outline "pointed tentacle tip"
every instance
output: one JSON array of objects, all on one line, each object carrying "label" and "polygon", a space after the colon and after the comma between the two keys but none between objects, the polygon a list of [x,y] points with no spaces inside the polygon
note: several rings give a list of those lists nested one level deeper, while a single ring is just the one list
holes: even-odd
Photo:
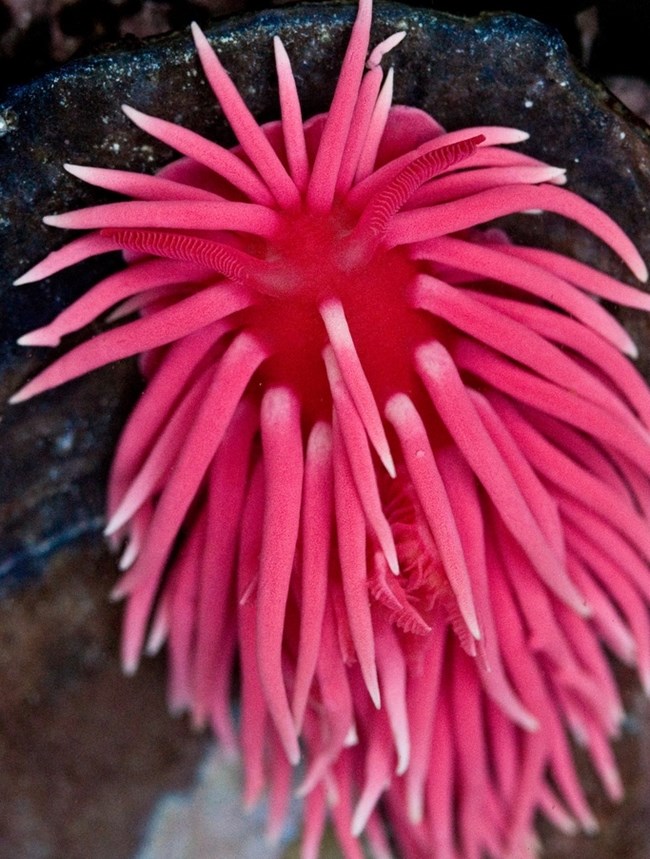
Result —
[{"label": "pointed tentacle tip", "polygon": [[470,605],[469,607],[463,610],[463,616],[471,635],[475,642],[481,641],[482,635],[476,611],[474,606]]},{"label": "pointed tentacle tip", "polygon": [[386,449],[381,451],[380,456],[381,461],[386,471],[391,478],[395,479],[397,474],[396,469],[395,463],[390,451],[387,446]]},{"label": "pointed tentacle tip", "polygon": [[404,776],[408,770],[411,756],[410,745],[407,737],[407,741],[403,747],[398,749],[398,760],[395,769],[395,775],[399,777]]},{"label": "pointed tentacle tip", "polygon": [[297,737],[294,737],[292,742],[288,744],[288,746],[285,750],[289,763],[294,767],[296,767],[300,764],[301,758],[301,753]]},{"label": "pointed tentacle tip", "polygon": [[31,268],[13,281],[13,286],[20,286],[22,285],[36,282],[41,279],[37,274],[37,270],[40,266],[40,262],[38,265]]},{"label": "pointed tentacle tip", "polygon": [[31,382],[25,385],[9,397],[7,401],[9,405],[14,405],[19,404],[28,400],[34,395],[31,391]]},{"label": "pointed tentacle tip", "polygon": [[185,714],[189,708],[188,702],[184,701],[169,700],[167,704],[167,710],[169,714],[172,718],[178,718]]},{"label": "pointed tentacle tip", "polygon": [[419,825],[423,822],[424,816],[424,798],[421,790],[410,790],[407,795],[407,812],[409,821],[415,826]]},{"label": "pointed tentacle tip", "polygon": [[579,832],[580,828],[576,820],[570,817],[565,818],[557,821],[557,825],[562,833],[567,836],[572,837],[576,836]]},{"label": "pointed tentacle tip", "polygon": [[150,657],[154,657],[159,653],[166,642],[167,638],[167,634],[161,630],[153,629],[147,640],[145,648],[145,654]]},{"label": "pointed tentacle tip", "polygon": [[615,803],[620,803],[624,798],[624,790],[620,774],[615,764],[606,768],[602,773],[602,777],[609,799]]},{"label": "pointed tentacle tip", "polygon": [[343,743],[343,748],[350,748],[358,745],[359,741],[359,737],[357,729],[355,724],[352,724],[349,729]]},{"label": "pointed tentacle tip", "polygon": [[200,713],[195,709],[192,713],[190,721],[191,728],[196,734],[203,732],[206,728],[208,724],[208,717],[207,713],[203,712],[203,708]]},{"label": "pointed tentacle tip", "polygon": [[389,569],[394,576],[399,576],[400,572],[399,560],[394,545],[388,548],[389,549],[384,556],[388,565]]},{"label": "pointed tentacle tip", "polygon": [[84,178],[92,168],[87,167],[82,165],[78,165],[67,162],[63,164],[63,168],[66,172],[75,177],[83,180]]},{"label": "pointed tentacle tip", "polygon": [[133,656],[129,655],[122,660],[122,672],[125,677],[133,677],[137,672],[139,665],[139,658],[137,655]]},{"label": "pointed tentacle tip", "polygon": [[648,283],[649,273],[648,268],[644,260],[638,254],[638,258],[634,260],[634,264],[631,269],[636,278],[642,283]]},{"label": "pointed tentacle tip", "polygon": [[269,848],[274,849],[278,847],[282,838],[284,831],[284,820],[275,821],[266,828],[264,835],[264,842]]},{"label": "pointed tentacle tip", "polygon": [[195,45],[199,51],[202,47],[204,50],[206,46],[212,50],[205,34],[199,25],[196,21],[192,21],[190,25],[191,34]]},{"label": "pointed tentacle tip", "polygon": [[590,811],[589,813],[585,814],[583,818],[580,822],[583,831],[586,835],[594,837],[599,833],[600,827],[596,819]]},{"label": "pointed tentacle tip", "polygon": [[546,177],[545,181],[550,182],[555,182],[555,184],[558,184],[557,180],[563,180],[560,184],[565,184],[567,180],[567,172],[566,168],[550,166],[547,171]]},{"label": "pointed tentacle tip", "polygon": [[286,757],[291,766],[297,767],[301,760],[301,752],[297,734],[292,721],[288,724],[283,724],[282,731],[278,730],[278,736],[282,745]]},{"label": "pointed tentacle tip", "polygon": [[113,536],[116,532],[124,523],[118,520],[114,514],[108,522],[104,528],[102,533],[105,537],[109,537]]},{"label": "pointed tentacle tip", "polygon": [[138,556],[129,551],[128,547],[118,561],[118,570],[121,572],[125,572],[132,566]]},{"label": "pointed tentacle tip", "polygon": [[350,830],[351,835],[355,838],[359,838],[363,833],[375,807],[381,796],[390,786],[390,782],[385,780],[380,782],[371,784],[371,786],[366,786],[358,801],[351,821]]},{"label": "pointed tentacle tip", "polygon": [[617,703],[610,708],[610,718],[614,737],[618,738],[621,734],[621,729],[626,718],[625,710]]},{"label": "pointed tentacle tip", "polygon": [[293,797],[298,800],[302,801],[316,786],[316,784],[311,784],[310,779],[305,777],[298,785],[293,792]]},{"label": "pointed tentacle tip", "polygon": [[350,832],[353,838],[359,838],[363,833],[367,820],[367,815],[362,809],[356,811],[351,823]]},{"label": "pointed tentacle tip", "polygon": [[516,724],[528,733],[533,734],[538,732],[541,728],[541,723],[535,716],[520,704],[515,704],[516,709],[512,712],[511,717]]},{"label": "pointed tentacle tip", "polygon": [[403,41],[407,34],[403,29],[391,35],[375,47],[371,52],[366,63],[366,69],[371,71],[379,67],[384,56]]},{"label": "pointed tentacle tip", "polygon": [[371,676],[365,679],[367,690],[374,706],[377,710],[381,710],[382,704],[376,667],[375,666]]},{"label": "pointed tentacle tip", "polygon": [[127,597],[128,591],[124,588],[119,583],[113,587],[114,588],[110,591],[108,599],[112,603],[116,603],[121,601]]},{"label": "pointed tentacle tip", "polygon": [[593,609],[586,599],[580,593],[576,591],[576,595],[574,600],[573,607],[580,617],[587,620],[593,617]]},{"label": "pointed tentacle tip", "polygon": [[126,103],[122,103],[120,107],[122,111],[129,120],[138,127],[149,118],[149,115],[137,109]]},{"label": "pointed tentacle tip", "polygon": [[40,329],[36,329],[23,335],[16,340],[17,344],[21,346],[40,347],[57,347],[61,343],[61,338],[49,333],[47,327]]},{"label": "pointed tentacle tip", "polygon": [[61,219],[65,218],[65,213],[61,214],[55,214],[47,215],[42,218],[43,223],[49,226],[60,226]]}]

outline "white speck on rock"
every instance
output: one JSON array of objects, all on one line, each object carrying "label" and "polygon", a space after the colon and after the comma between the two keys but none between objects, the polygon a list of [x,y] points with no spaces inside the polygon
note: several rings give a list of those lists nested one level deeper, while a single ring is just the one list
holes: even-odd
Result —
[{"label": "white speck on rock", "polygon": [[73,430],[68,430],[57,437],[55,441],[55,448],[58,453],[67,453],[72,449],[75,438],[75,434]]}]

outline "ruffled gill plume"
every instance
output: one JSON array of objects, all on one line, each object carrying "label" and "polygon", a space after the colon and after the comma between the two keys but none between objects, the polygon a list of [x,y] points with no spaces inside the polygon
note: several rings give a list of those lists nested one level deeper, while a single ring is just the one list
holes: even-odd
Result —
[{"label": "ruffled gill plume", "polygon": [[[316,857],[326,816],[331,815],[345,858],[362,857],[359,835],[365,833],[375,857],[389,856],[389,832],[404,857],[520,859],[535,850],[534,818],[539,811],[565,832],[597,829],[574,768],[568,732],[587,749],[609,796],[620,798],[621,786],[611,748],[624,712],[602,644],[637,671],[650,693],[650,433],[650,394],[627,357],[636,353],[629,336],[596,298],[648,311],[650,296],[554,251],[512,244],[503,232],[480,226],[510,213],[543,209],[573,220],[607,244],[643,282],[647,269],[629,239],[607,215],[563,187],[565,173],[507,147],[528,135],[507,127],[479,127],[447,132],[415,107],[391,106],[392,70],[383,76],[381,58],[402,40],[400,32],[368,52],[372,2],[361,0],[330,110],[304,123],[288,55],[275,39],[281,120],[259,127],[198,26],[193,34],[205,74],[240,143],[232,151],[170,122],[124,107],[132,122],[183,155],[154,176],[67,165],[73,176],[133,199],[46,217],[51,226],[90,231],[48,257],[16,282],[33,282],[91,256],[121,249],[127,262],[46,326],[20,338],[25,346],[51,346],[111,308],[123,323],[77,346],[34,378],[12,398],[19,402],[115,360],[138,354],[147,385],[121,437],[110,476],[107,535],[122,552],[115,596],[126,600],[122,657],[125,671],[134,672],[142,652],[168,648],[170,709],[189,712],[196,726],[211,725],[225,749],[242,751],[247,806],[268,791],[270,836],[280,832],[292,786],[292,767],[304,760],[298,792],[304,799],[303,857]],[[232,720],[230,690],[238,665],[242,716]]]}]

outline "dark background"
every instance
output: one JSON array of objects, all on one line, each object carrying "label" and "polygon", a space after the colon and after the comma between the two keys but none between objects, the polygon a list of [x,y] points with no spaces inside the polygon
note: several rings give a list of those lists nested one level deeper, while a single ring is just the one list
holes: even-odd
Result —
[{"label": "dark background", "polygon": [[[122,38],[136,39],[186,27],[193,19],[202,25],[225,15],[286,4],[279,0],[0,0],[0,83],[5,85],[25,81],[72,57],[82,56]],[[645,0],[601,0],[595,4],[585,0],[566,0],[557,6],[542,0],[411,0],[411,4],[451,12],[458,15],[475,15],[483,11],[516,11],[557,27],[577,57],[581,58],[593,76],[601,77],[625,75],[650,80],[650,3]]]}]

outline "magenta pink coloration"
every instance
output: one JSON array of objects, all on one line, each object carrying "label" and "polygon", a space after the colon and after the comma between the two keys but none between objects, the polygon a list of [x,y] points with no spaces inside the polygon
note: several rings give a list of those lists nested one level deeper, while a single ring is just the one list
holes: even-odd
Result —
[{"label": "magenta pink coloration", "polygon": [[[173,123],[124,107],[130,120],[183,155],[154,177],[74,165],[66,168],[81,180],[136,198],[45,218],[52,226],[94,230],[44,260],[17,282],[32,282],[90,256],[122,249],[128,261],[45,327],[20,338],[22,344],[51,346],[111,308],[120,324],[70,351],[25,386],[13,399],[21,401],[112,361],[139,353],[147,386],[121,438],[110,477],[107,534],[123,551],[115,596],[126,600],[122,663],[132,673],[142,652],[168,645],[170,708],[214,729],[226,749],[242,751],[247,806],[268,790],[270,836],[281,831],[292,784],[291,766],[305,759],[303,857],[316,857],[327,813],[348,859],[362,856],[357,837],[364,832],[376,857],[388,857],[387,821],[405,857],[444,859],[529,856],[534,844],[533,817],[540,811],[566,832],[597,828],[574,769],[566,729],[587,749],[609,795],[616,800],[622,789],[610,747],[624,711],[601,643],[627,664],[637,664],[645,690],[650,693],[650,394],[626,358],[636,347],[595,296],[648,311],[650,296],[550,250],[514,246],[501,231],[480,226],[498,216],[542,208],[575,220],[612,248],[642,281],[648,273],[632,243],[609,217],[562,186],[565,172],[503,147],[526,139],[526,133],[500,126],[447,132],[415,107],[392,107],[392,73],[382,77],[381,57],[402,40],[399,33],[368,53],[372,2],[361,0],[330,111],[304,123],[288,55],[275,39],[282,120],[259,127],[198,27],[193,32],[204,72],[241,145],[231,151]],[[241,720],[233,725],[229,703],[235,661],[241,674]]]}]

